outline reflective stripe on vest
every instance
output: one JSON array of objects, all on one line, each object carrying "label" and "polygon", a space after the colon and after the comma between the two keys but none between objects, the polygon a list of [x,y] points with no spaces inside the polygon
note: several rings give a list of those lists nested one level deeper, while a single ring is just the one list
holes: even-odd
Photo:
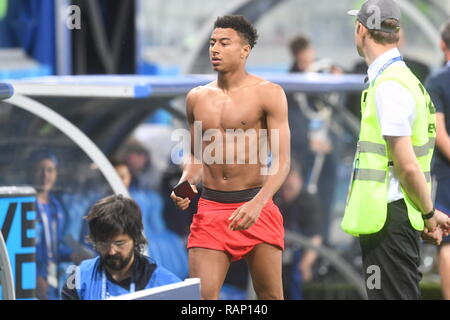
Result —
[{"label": "reflective stripe on vest", "polygon": [[[385,145],[367,141],[360,141],[358,144],[360,153],[370,153],[377,154],[382,156],[386,156],[386,149]],[[416,157],[418,157],[427,156],[430,150],[430,149],[434,149],[435,143],[435,138],[431,138],[427,143],[421,146],[415,146],[413,147]]]},{"label": "reflective stripe on vest", "polygon": [[386,171],[371,169],[355,169],[355,171],[354,180],[367,181],[374,181],[383,183],[385,181],[386,177]]},{"label": "reflective stripe on vest", "polygon": [[425,145],[421,146],[414,146],[414,151],[417,157],[427,156],[429,153],[430,149],[434,149],[435,143],[436,138],[430,138],[428,142]]},{"label": "reflective stripe on vest", "polygon": [[358,143],[359,149],[359,151],[362,153],[371,153],[378,154],[382,156],[386,156],[386,148],[384,144],[380,144],[367,141],[361,141]]},{"label": "reflective stripe on vest", "polygon": [[[371,169],[355,169],[355,171],[354,180],[367,181],[384,182],[386,178],[386,171]],[[431,182],[431,171],[426,171],[428,172],[424,172],[425,178],[427,183]]]}]

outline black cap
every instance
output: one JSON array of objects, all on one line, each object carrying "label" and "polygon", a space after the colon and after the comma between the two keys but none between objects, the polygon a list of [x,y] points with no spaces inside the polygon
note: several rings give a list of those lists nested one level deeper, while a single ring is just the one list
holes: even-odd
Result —
[{"label": "black cap", "polygon": [[388,28],[382,25],[383,22],[388,19],[396,19],[400,24],[401,13],[400,9],[397,3],[393,0],[367,0],[362,6],[360,10],[352,10],[347,13],[353,16],[357,16],[357,20],[364,25],[367,29],[372,30],[376,30],[390,33],[394,33],[398,31],[400,27],[392,28]]}]

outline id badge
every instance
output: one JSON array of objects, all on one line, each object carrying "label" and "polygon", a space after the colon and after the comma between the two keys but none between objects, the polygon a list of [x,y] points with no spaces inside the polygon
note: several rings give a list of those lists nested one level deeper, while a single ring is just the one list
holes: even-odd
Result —
[{"label": "id badge", "polygon": [[58,279],[57,264],[52,261],[50,261],[48,265],[47,282],[49,285],[55,288],[59,287],[58,286]]}]

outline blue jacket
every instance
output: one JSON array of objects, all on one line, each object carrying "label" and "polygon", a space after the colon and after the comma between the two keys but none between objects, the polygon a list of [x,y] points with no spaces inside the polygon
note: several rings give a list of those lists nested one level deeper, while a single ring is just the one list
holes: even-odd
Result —
[{"label": "blue jacket", "polygon": [[[130,288],[125,288],[114,282],[106,275],[100,262],[100,256],[92,259],[83,261],[79,267],[77,267],[75,274],[75,287],[79,300],[100,300],[104,297],[117,296],[130,293]],[[142,283],[136,283],[136,291],[152,288],[182,281],[179,278],[163,267],[159,267],[148,257],[142,256],[138,256],[133,266],[133,278]],[[145,264],[145,267],[135,268],[137,263]],[[102,285],[104,277],[106,286]]]},{"label": "blue jacket", "polygon": [[[450,129],[450,89],[449,91],[450,83],[450,61],[446,67],[440,70],[426,81],[426,88],[436,108],[436,112],[440,112],[444,114],[446,128],[448,132]],[[438,148],[436,148],[434,157],[433,174],[437,176],[438,180],[443,179],[450,180],[450,161],[442,154]]]}]

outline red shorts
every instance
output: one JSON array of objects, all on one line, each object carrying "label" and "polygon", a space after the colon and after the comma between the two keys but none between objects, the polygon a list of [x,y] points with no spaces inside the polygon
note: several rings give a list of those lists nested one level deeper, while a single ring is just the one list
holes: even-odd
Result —
[{"label": "red shorts", "polygon": [[283,218],[277,206],[270,200],[261,211],[260,215],[255,224],[246,230],[233,231],[229,228],[230,222],[228,219],[236,209],[247,202],[233,203],[222,203],[200,198],[198,205],[198,210],[193,219],[190,229],[190,234],[188,240],[188,248],[199,247],[222,251],[228,253],[233,261],[241,259],[248,253],[258,244],[263,243],[267,243],[279,247],[282,251],[284,248],[284,235]]}]

